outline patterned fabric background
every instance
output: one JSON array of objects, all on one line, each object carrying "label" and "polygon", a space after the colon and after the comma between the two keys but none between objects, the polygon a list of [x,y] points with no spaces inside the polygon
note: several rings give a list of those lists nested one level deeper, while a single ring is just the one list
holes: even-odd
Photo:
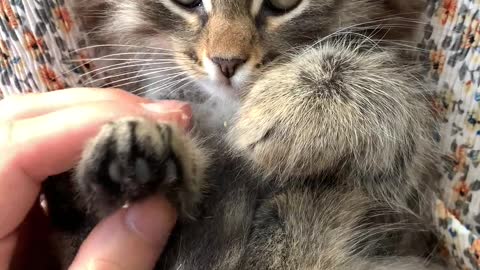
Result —
[{"label": "patterned fabric background", "polygon": [[84,56],[77,52],[77,40],[79,34],[64,0],[0,0],[0,96],[12,94],[49,91],[74,86],[82,85],[85,70],[80,68]]},{"label": "patterned fabric background", "polygon": [[[423,55],[430,67],[427,77],[432,79],[437,88],[438,98],[436,105],[443,118],[440,143],[443,151],[453,161],[446,163],[442,180],[444,189],[443,196],[437,205],[438,226],[445,244],[443,251],[460,270],[480,269],[480,187],[480,97],[480,0],[430,0],[427,12],[430,21],[425,28],[425,35],[421,44]],[[86,56],[78,51],[78,44],[81,37],[65,0],[0,0],[0,100],[4,96],[23,93],[51,91],[74,86],[83,86],[90,78],[89,63]]]},{"label": "patterned fabric background", "polygon": [[443,196],[438,203],[436,211],[438,219],[438,224],[445,243],[445,253],[449,253],[452,260],[460,269],[480,269],[480,205],[480,108],[479,104],[480,96],[480,0],[431,0],[426,14],[432,19],[425,29],[425,37],[422,43],[422,47],[425,51],[425,60],[429,61],[430,65],[428,76],[437,87],[438,98],[436,104],[437,109],[441,114],[442,121],[440,146],[442,150],[448,157],[443,174]]}]

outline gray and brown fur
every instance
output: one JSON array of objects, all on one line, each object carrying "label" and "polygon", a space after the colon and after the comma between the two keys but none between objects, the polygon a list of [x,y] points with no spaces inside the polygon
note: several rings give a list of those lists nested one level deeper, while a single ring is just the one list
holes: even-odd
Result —
[{"label": "gray and brown fur", "polygon": [[[107,71],[111,79],[130,82],[122,87],[149,97],[185,99],[194,103],[196,126],[188,137],[172,127],[139,119],[120,120],[105,127],[86,149],[75,174],[73,187],[62,188],[61,184],[49,185],[49,197],[55,198],[55,190],[77,192],[80,199],[69,203],[72,208],[58,209],[52,204],[53,221],[73,212],[78,222],[57,227],[78,243],[83,231],[106,214],[125,203],[159,192],[165,194],[180,208],[181,218],[156,269],[273,269],[351,270],[366,269],[424,269],[435,242],[430,230],[432,223],[430,212],[435,192],[434,116],[429,103],[430,94],[417,74],[418,68],[410,49],[424,3],[422,0],[303,0],[292,11],[275,13],[264,4],[257,0],[211,0],[189,11],[170,0],[74,0],[72,4],[89,36],[89,45],[96,45],[94,52],[103,58],[102,65],[121,64],[120,60],[110,61],[108,55],[122,55],[145,64]],[[240,60],[233,77],[217,79],[206,59]],[[172,81],[186,79],[190,84],[172,84],[153,94],[155,80],[174,75],[175,68],[183,72]],[[147,72],[149,59],[156,59],[167,67],[159,73]]]}]

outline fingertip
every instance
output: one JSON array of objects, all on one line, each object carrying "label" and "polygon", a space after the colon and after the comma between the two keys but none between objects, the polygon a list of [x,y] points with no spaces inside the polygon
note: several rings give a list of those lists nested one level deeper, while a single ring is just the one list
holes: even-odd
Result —
[{"label": "fingertip", "polygon": [[164,198],[158,197],[152,197],[131,206],[127,209],[121,209],[97,225],[82,245],[70,269],[87,269],[92,270],[97,269],[108,270],[127,269],[150,270],[154,267],[167,241],[176,221],[176,213],[174,208]]},{"label": "fingertip", "polygon": [[129,207],[125,216],[125,221],[130,230],[135,233],[146,242],[151,244],[155,247],[162,248],[167,241],[169,233],[173,228],[177,218],[176,211],[170,203],[165,198],[158,196],[156,196],[135,204]]},{"label": "fingertip", "polygon": [[162,121],[165,120],[166,116],[170,116],[175,124],[177,124],[183,129],[187,131],[191,129],[192,125],[192,109],[190,104],[185,102],[169,100],[164,100],[156,102],[150,103],[145,103],[139,104],[151,114],[152,118]]}]

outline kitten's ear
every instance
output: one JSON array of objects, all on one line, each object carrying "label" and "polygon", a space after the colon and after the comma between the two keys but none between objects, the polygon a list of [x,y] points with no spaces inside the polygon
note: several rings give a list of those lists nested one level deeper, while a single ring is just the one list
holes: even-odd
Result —
[{"label": "kitten's ear", "polygon": [[99,25],[105,19],[108,12],[112,5],[113,0],[73,0],[70,5],[73,13],[80,26],[81,29],[93,29]]}]

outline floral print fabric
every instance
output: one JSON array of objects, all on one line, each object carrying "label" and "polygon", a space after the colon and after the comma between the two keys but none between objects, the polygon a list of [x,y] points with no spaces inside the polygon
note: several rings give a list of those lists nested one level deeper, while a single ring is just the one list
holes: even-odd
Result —
[{"label": "floral print fabric", "polygon": [[[442,123],[440,142],[441,149],[449,158],[445,165],[442,179],[443,195],[436,208],[437,224],[443,238],[445,255],[461,270],[480,269],[480,89],[480,0],[430,0],[426,13],[429,20],[425,28],[425,34],[421,44],[424,59],[429,65],[427,77],[433,81],[438,95],[436,106],[441,115]],[[35,92],[42,92],[77,86],[85,86],[91,72],[86,56],[78,50],[81,36],[65,0],[0,0],[0,99],[7,95]]]},{"label": "floral print fabric", "polygon": [[437,93],[436,108],[440,114],[442,122],[440,133],[440,145],[442,152],[446,157],[442,180],[442,199],[438,202],[436,210],[438,225],[445,244],[444,251],[450,255],[450,259],[460,269],[480,269],[480,117],[480,0],[430,0],[427,11],[430,21],[425,28],[425,36],[421,46],[424,50],[424,55],[429,64],[428,76],[434,83]]},{"label": "floral print fabric", "polygon": [[68,87],[82,85],[85,70],[81,64],[84,57],[78,50],[77,41],[79,34],[70,12],[64,0],[0,0],[0,96],[23,93],[51,91]]}]

